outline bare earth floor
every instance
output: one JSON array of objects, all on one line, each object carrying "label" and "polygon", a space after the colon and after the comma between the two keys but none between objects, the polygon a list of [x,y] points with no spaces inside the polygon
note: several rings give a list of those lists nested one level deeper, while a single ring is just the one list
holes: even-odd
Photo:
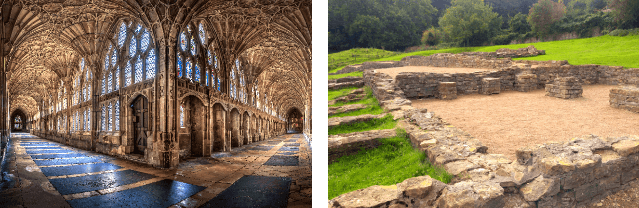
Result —
[{"label": "bare earth floor", "polygon": [[637,125],[639,121],[639,114],[628,111],[609,107],[609,91],[617,86],[597,85],[584,86],[583,98],[568,100],[546,96],[543,89],[530,92],[507,91],[496,95],[460,95],[458,99],[446,101],[435,99],[413,100],[413,106],[419,108],[425,108],[439,116],[449,123],[469,133],[478,139],[489,148],[488,153],[504,154],[510,158],[515,159],[514,153],[518,148],[530,145],[541,144],[553,141],[565,141],[571,138],[589,134],[605,136],[639,135],[639,129]]},{"label": "bare earth floor", "polygon": [[490,71],[494,69],[471,68],[458,68],[438,67],[416,66],[406,66],[404,67],[389,68],[381,69],[376,69],[377,72],[385,73],[389,75],[394,78],[401,72],[421,72],[442,73],[470,73],[482,71]]}]

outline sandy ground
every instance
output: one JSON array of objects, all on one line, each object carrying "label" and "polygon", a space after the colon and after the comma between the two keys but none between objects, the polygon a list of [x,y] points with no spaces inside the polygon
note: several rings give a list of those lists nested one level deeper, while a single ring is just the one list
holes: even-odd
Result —
[{"label": "sandy ground", "polygon": [[503,92],[497,95],[460,95],[458,99],[446,101],[437,99],[413,100],[413,107],[427,108],[429,112],[434,112],[451,124],[473,135],[489,148],[488,153],[504,154],[512,159],[517,148],[554,141],[565,141],[571,138],[583,135],[592,134],[605,136],[639,135],[639,114],[628,111],[609,107],[609,90],[617,86],[595,85],[584,86],[583,98],[568,100],[546,96],[543,89],[525,93],[513,91]]},{"label": "sandy ground", "polygon": [[469,68],[458,68],[436,67],[414,66],[408,66],[404,67],[389,68],[381,69],[376,69],[376,71],[388,74],[394,78],[401,72],[421,72],[442,73],[471,73],[481,71],[494,71],[494,69]]}]

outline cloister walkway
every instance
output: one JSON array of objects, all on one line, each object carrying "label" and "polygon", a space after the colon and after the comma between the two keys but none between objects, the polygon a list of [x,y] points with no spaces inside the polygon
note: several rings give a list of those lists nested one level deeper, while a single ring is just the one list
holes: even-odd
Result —
[{"label": "cloister walkway", "polygon": [[157,169],[147,165],[74,148],[24,133],[13,134],[3,166],[5,180],[0,188],[0,206],[5,207],[311,207],[311,152],[308,144],[301,134],[287,134],[270,140],[257,142],[235,149],[231,153],[216,154],[212,157],[189,158],[180,162],[178,168],[170,170]]}]

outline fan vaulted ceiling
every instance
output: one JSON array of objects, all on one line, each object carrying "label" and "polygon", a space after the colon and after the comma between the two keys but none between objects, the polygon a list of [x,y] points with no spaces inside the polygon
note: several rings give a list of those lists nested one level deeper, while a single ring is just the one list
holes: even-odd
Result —
[{"label": "fan vaulted ceiling", "polygon": [[12,109],[22,109],[31,117],[39,111],[37,103],[48,100],[49,96],[56,94],[60,84],[71,81],[71,77],[79,72],[79,63],[81,58],[85,58],[87,65],[97,65],[108,41],[114,37],[118,20],[125,18],[138,20],[152,28],[154,39],[159,45],[166,43],[170,46],[175,46],[178,32],[182,26],[192,21],[204,21],[211,39],[221,58],[229,61],[238,58],[244,61],[249,66],[242,68],[250,87],[257,83],[259,90],[267,95],[278,112],[285,112],[292,108],[305,109],[305,105],[310,105],[311,95],[311,0],[240,0],[232,1],[214,0],[206,1],[186,0],[13,0],[3,1],[1,13],[3,24],[3,49],[6,65],[10,104]]}]

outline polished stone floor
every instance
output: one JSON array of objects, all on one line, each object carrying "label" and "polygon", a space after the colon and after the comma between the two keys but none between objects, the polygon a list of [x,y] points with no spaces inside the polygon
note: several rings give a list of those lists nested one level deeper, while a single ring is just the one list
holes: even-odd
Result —
[{"label": "polished stone floor", "polygon": [[156,169],[147,165],[109,156],[74,148],[27,134],[14,134],[8,148],[2,170],[4,180],[0,185],[0,207],[311,207],[311,155],[310,146],[301,134],[288,134],[265,141],[257,142],[237,148],[230,152],[214,154],[213,157],[188,158],[180,162],[179,168],[169,170]]}]

